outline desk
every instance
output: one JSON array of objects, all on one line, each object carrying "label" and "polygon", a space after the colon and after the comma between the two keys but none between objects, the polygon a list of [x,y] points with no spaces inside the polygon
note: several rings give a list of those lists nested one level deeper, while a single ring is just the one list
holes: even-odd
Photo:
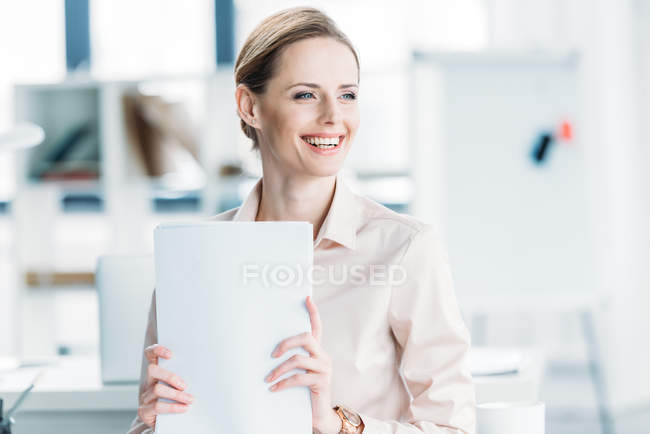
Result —
[{"label": "desk", "polygon": [[598,344],[595,314],[612,302],[610,296],[580,292],[570,292],[550,291],[543,294],[530,294],[505,291],[487,295],[469,294],[459,297],[459,303],[463,308],[463,313],[468,317],[474,343],[484,344],[488,315],[496,315],[506,313],[545,313],[549,314],[568,313],[579,315],[589,358],[588,367],[596,395],[600,423],[602,432],[606,434],[614,432],[612,412],[609,405],[605,382],[602,350]]},{"label": "desk", "polygon": [[[14,416],[16,423],[13,434],[86,434],[90,432],[97,434],[124,434],[135,416],[138,403],[138,384],[104,386],[101,381],[99,360],[97,356],[66,356],[59,359],[58,363],[47,367],[47,371],[40,383],[23,404],[20,411]],[[534,368],[514,375],[475,377],[476,391],[478,402],[510,400],[537,400],[539,378]],[[26,367],[0,374],[0,395],[5,401],[5,409],[10,408],[21,392],[42,368],[38,367]]]},{"label": "desk", "polygon": [[[138,385],[118,385],[104,386],[101,381],[99,360],[97,356],[71,357],[61,357],[56,365],[47,365],[47,370],[39,385],[31,392],[18,413],[14,417],[16,424],[13,430],[13,434],[26,434],[53,433],[86,434],[90,432],[100,434],[125,434],[136,412],[138,397]],[[10,408],[18,397],[20,393],[43,367],[28,367],[8,372],[0,373],[0,395],[5,401],[5,409]]]}]

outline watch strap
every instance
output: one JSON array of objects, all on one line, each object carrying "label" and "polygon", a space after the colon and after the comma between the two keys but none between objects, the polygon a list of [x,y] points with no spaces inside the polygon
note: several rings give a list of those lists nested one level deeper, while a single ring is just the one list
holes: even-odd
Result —
[{"label": "watch strap", "polygon": [[351,410],[337,405],[334,409],[341,421],[342,425],[339,434],[356,434],[361,424],[359,423],[355,423],[349,419],[343,410],[344,408],[347,412],[351,412]]}]

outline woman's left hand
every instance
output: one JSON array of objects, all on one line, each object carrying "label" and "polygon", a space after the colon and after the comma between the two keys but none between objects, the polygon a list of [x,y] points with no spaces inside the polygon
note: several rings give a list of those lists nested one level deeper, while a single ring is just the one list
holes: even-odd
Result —
[{"label": "woman's left hand", "polygon": [[321,345],[322,325],[318,311],[311,297],[306,297],[306,304],[310,317],[312,331],[293,336],[281,341],[272,354],[272,357],[278,357],[291,348],[303,347],[311,356],[295,354],[269,373],[265,381],[270,382],[293,369],[305,369],[305,373],[295,374],[278,382],[269,388],[272,392],[279,391],[289,387],[298,386],[308,386],[310,390],[312,409],[312,421],[313,429],[321,433],[338,433],[341,424],[339,419],[332,407],[331,398],[332,359],[324,350]]}]

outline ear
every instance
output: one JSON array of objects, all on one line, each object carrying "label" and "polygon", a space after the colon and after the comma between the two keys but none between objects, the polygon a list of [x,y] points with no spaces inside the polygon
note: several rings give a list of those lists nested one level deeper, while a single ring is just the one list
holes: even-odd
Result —
[{"label": "ear", "polygon": [[257,100],[255,95],[245,84],[239,84],[236,89],[235,95],[237,107],[237,111],[240,118],[250,126],[254,127],[254,128],[258,126],[259,122],[255,113]]}]

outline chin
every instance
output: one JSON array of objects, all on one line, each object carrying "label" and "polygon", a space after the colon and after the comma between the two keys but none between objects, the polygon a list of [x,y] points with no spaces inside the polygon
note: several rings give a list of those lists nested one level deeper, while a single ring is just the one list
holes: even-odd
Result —
[{"label": "chin", "polygon": [[307,168],[306,172],[315,177],[328,177],[337,175],[340,170],[342,165],[339,165],[335,167],[325,167]]},{"label": "chin", "polygon": [[303,168],[303,172],[315,177],[328,177],[336,175],[342,167],[349,151],[348,140],[342,140],[343,147],[336,149],[322,149],[315,151],[311,145],[300,139],[299,140],[300,154]]}]

